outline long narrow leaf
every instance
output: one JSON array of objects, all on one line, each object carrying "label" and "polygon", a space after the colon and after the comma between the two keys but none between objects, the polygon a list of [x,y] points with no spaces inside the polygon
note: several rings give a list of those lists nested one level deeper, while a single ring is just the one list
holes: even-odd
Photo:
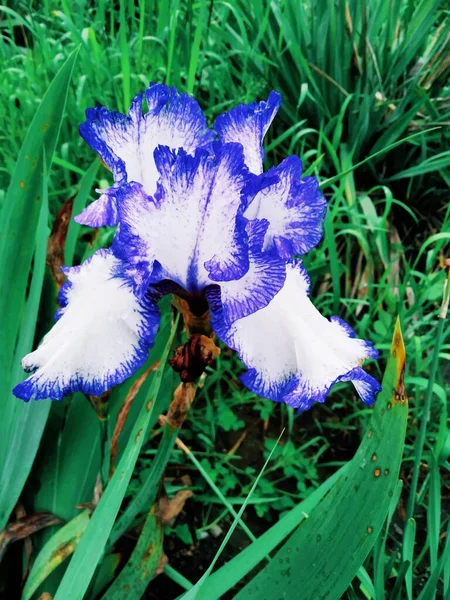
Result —
[{"label": "long narrow leaf", "polygon": [[[48,214],[43,191],[48,189],[45,175],[49,170],[54,150],[58,137],[73,69],[78,51],[73,51],[55,77],[36,112],[19,155],[0,217],[0,277],[2,282],[14,282],[0,298],[0,391],[2,399],[0,411],[0,527],[4,526],[25,482],[34,459],[48,414],[49,405],[45,403],[26,406],[12,395],[11,388],[17,381],[19,371],[18,362],[23,354],[30,350],[33,340],[40,297],[45,256],[38,256],[33,270],[40,269],[39,276],[27,299],[26,292],[31,262],[35,246],[36,234],[47,236],[47,223],[39,224],[39,215]],[[14,355],[17,343],[21,350]],[[22,341],[17,341],[19,330],[22,337]],[[46,249],[45,240],[40,247]]]},{"label": "long narrow leaf", "polygon": [[407,403],[403,380],[405,364],[405,352],[399,322],[397,322],[390,356],[383,381],[383,389],[377,400],[368,431],[348,468],[329,493],[317,506],[308,519],[302,523],[270,563],[247,585],[235,596],[236,600],[252,597],[264,600],[293,597],[293,590],[301,590],[302,600],[333,599],[339,598],[352,581],[378,536],[385,520],[398,479],[407,421]]},{"label": "long narrow leaf", "polygon": [[94,513],[88,528],[75,553],[55,596],[55,600],[82,600],[104,551],[106,543],[119,510],[145,437],[146,432],[160,387],[163,373],[177,327],[178,318],[174,323],[158,370],[154,374],[148,402],[143,405],[117,469],[112,478]]}]

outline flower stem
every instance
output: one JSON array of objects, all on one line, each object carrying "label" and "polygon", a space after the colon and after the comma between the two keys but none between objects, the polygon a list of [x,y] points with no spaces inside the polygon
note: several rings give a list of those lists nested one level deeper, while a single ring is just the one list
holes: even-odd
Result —
[{"label": "flower stem", "polygon": [[100,460],[100,479],[103,492],[109,480],[110,457],[109,428],[109,394],[108,392],[100,396],[85,395],[86,397],[95,412],[99,426]]},{"label": "flower stem", "polygon": [[109,440],[108,431],[109,415],[98,415],[98,419],[100,435],[100,477],[103,491],[108,483],[109,477],[110,463]]}]

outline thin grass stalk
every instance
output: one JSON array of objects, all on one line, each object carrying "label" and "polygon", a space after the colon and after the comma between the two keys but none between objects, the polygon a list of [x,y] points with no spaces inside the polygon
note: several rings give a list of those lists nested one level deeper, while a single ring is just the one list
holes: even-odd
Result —
[{"label": "thin grass stalk", "polygon": [[102,416],[98,415],[98,419],[100,436],[100,476],[102,485],[102,489],[105,489],[109,479],[110,462],[110,458],[109,445],[110,447],[108,431],[109,415]]},{"label": "thin grass stalk", "polygon": [[106,487],[109,480],[110,458],[109,445],[110,447],[109,432],[109,394],[105,394],[104,396],[86,396],[89,403],[95,412],[99,428],[100,466],[100,479],[102,487],[102,492]]},{"label": "thin grass stalk", "polygon": [[167,564],[164,569],[164,574],[181,587],[187,590],[191,589],[194,585],[185,577],[171,566],[172,565]]},{"label": "thin grass stalk", "polygon": [[411,518],[414,514],[421,459],[422,458],[430,412],[431,402],[439,361],[439,354],[441,347],[445,322],[447,314],[450,294],[450,269],[444,287],[442,307],[438,319],[438,324],[436,330],[436,342],[434,347],[427,390],[424,402],[423,411],[416,449],[416,454],[414,463],[410,493],[408,500],[407,511],[407,520]]}]

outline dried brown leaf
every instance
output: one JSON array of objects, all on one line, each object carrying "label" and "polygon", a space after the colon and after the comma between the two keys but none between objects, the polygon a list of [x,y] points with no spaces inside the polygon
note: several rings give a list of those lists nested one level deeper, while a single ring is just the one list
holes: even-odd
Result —
[{"label": "dried brown leaf", "polygon": [[49,268],[58,287],[60,287],[64,281],[65,277],[60,268],[64,265],[64,250],[70,221],[72,212],[74,196],[63,204],[55,219],[48,242],[47,249],[47,257],[46,261]]},{"label": "dried brown leaf", "polygon": [[166,496],[161,497],[157,503],[156,516],[163,527],[164,526],[172,526],[176,518],[184,508],[185,502],[195,494],[190,490],[181,490],[174,497],[170,499]]},{"label": "dried brown leaf", "polygon": [[202,375],[207,366],[211,365],[214,359],[220,354],[220,350],[211,338],[201,334],[195,334],[190,336],[189,341],[175,349],[174,356],[168,361],[174,371],[180,374],[180,378],[182,382],[193,382]]},{"label": "dried brown leaf", "polygon": [[23,517],[10,524],[0,532],[0,558],[2,557],[8,544],[28,537],[34,533],[44,528],[52,525],[59,524],[63,522],[61,519],[50,513],[43,512],[32,515]]},{"label": "dried brown leaf", "polygon": [[169,424],[174,429],[180,429],[182,426],[194,399],[195,395],[195,386],[191,383],[180,383],[176,389],[166,417],[164,422]]}]

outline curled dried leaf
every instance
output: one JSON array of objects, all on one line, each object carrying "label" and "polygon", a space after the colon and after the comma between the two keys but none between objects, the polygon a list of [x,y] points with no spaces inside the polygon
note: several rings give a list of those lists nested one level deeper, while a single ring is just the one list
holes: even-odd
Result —
[{"label": "curled dried leaf", "polygon": [[170,499],[166,496],[161,497],[157,503],[156,516],[163,527],[164,526],[172,526],[174,523],[176,518],[182,511],[187,500],[193,496],[193,492],[190,490],[181,490],[174,497]]},{"label": "curled dried leaf", "polygon": [[72,213],[74,196],[63,204],[57,215],[53,224],[52,231],[48,241],[47,250],[47,257],[46,261],[49,268],[58,287],[62,285],[65,278],[60,268],[64,265],[64,252],[68,229]]},{"label": "curled dried leaf", "polygon": [[0,559],[5,551],[8,544],[28,537],[32,534],[46,527],[53,525],[62,523],[63,521],[51,513],[43,512],[28,516],[23,517],[10,524],[0,532]]},{"label": "curled dried leaf", "polygon": [[173,358],[169,360],[169,364],[171,365],[175,372],[180,373],[180,378],[182,382],[192,382],[202,375],[207,366],[211,365],[213,361],[220,353],[219,349],[211,338],[200,334],[195,334],[190,336],[188,342],[182,346],[176,348]]},{"label": "curled dried leaf", "polygon": [[177,429],[181,428],[194,399],[195,395],[195,388],[192,383],[181,383],[176,389],[165,420],[172,428]]}]

